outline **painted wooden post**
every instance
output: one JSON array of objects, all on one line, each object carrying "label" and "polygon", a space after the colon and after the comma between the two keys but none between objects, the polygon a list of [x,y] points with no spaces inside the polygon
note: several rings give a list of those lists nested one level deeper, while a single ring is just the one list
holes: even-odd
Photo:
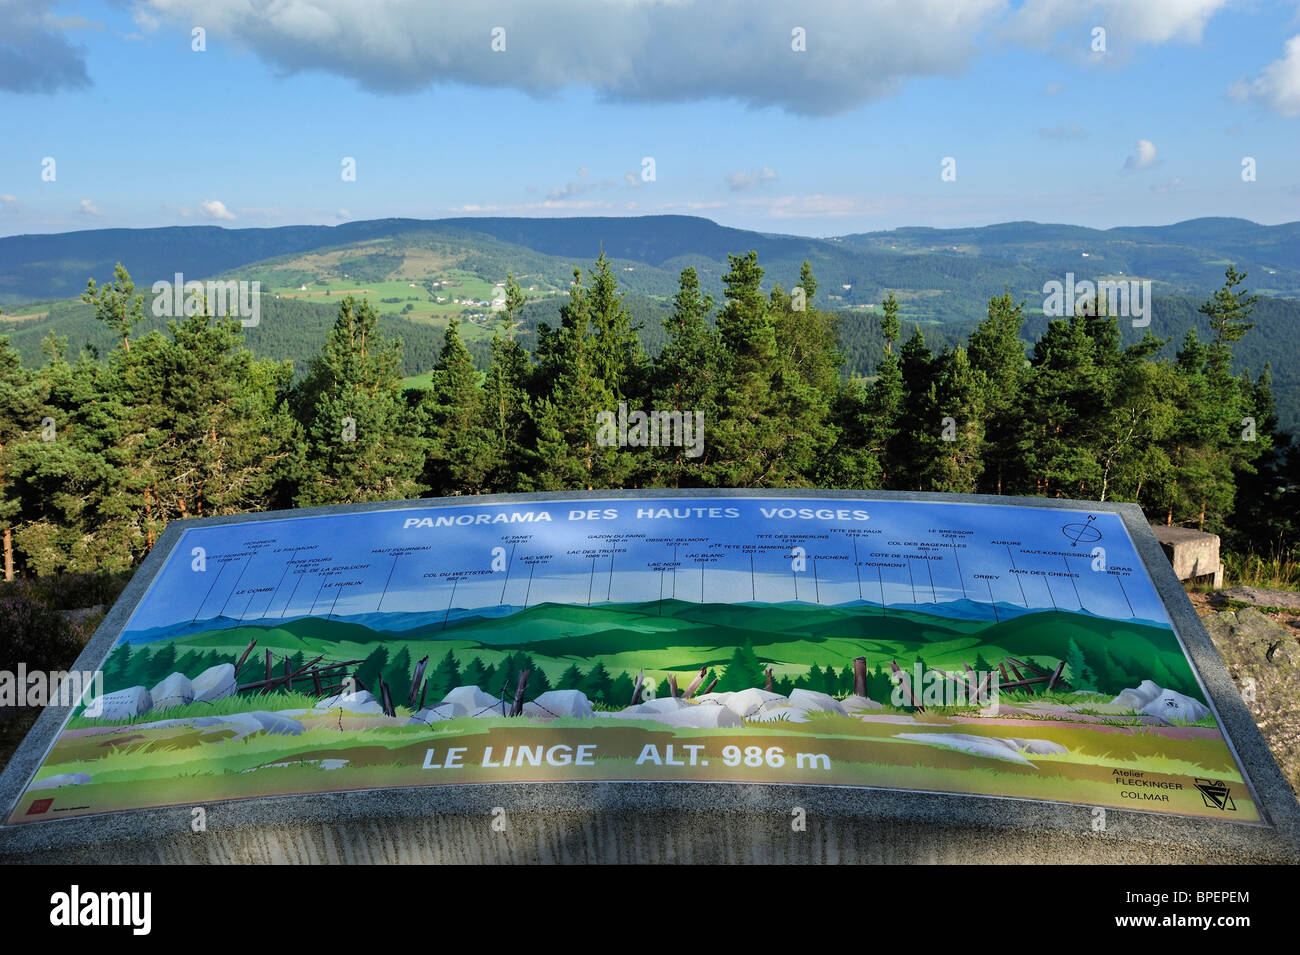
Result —
[{"label": "painted wooden post", "polygon": [[417,663],[408,696],[408,705],[414,705],[417,690],[420,690],[425,670],[429,658],[427,654]]},{"label": "painted wooden post", "polygon": [[703,681],[707,673],[707,666],[702,666],[697,675],[688,686],[684,694],[684,699],[690,699]]},{"label": "painted wooden post", "polygon": [[898,680],[905,698],[910,706],[919,712],[924,712],[924,707],[920,705],[914,696],[907,676],[900,669],[894,660],[890,661],[891,670]]},{"label": "painted wooden post", "polygon": [[511,710],[509,715],[513,717],[521,714],[524,701],[524,695],[531,670],[524,669],[520,672],[518,684]]}]

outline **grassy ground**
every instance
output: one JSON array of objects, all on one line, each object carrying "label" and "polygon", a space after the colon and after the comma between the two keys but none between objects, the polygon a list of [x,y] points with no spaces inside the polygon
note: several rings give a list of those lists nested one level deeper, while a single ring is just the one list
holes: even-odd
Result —
[{"label": "grassy ground", "polygon": [[[702,780],[773,783],[809,781],[811,773],[820,784],[985,793],[1084,804],[1212,816],[1189,782],[1199,775],[1240,783],[1228,750],[1217,733],[1208,730],[1054,724],[973,726],[929,714],[924,725],[905,725],[818,714],[808,723],[715,730],[672,729],[652,723],[579,720],[460,719],[427,726],[406,726],[374,717],[371,725],[335,726],[324,712],[298,736],[258,735],[216,742],[187,727],[93,735],[60,739],[40,776],[85,771],[92,781],[75,788],[76,805],[67,814],[194,801],[197,776],[205,799],[462,782],[521,782],[551,779]],[[1030,764],[1004,762],[897,736],[917,732],[1048,739],[1068,748],[1069,754],[1031,757]],[[504,754],[524,747],[560,757],[584,745],[592,747],[592,765],[559,762],[511,763]],[[1142,771],[1146,779],[1170,782],[1170,789],[1144,790],[1117,784],[1117,771]],[[1254,809],[1239,786],[1233,786],[1239,820],[1257,818]],[[443,768],[451,746],[463,748],[459,767]],[[1139,791],[1164,793],[1168,800],[1134,801]],[[38,791],[19,802],[19,820],[33,800],[51,794]],[[689,746],[698,747],[699,761],[691,761]]]},{"label": "grassy ground", "polygon": [[1221,558],[1225,571],[1225,582],[1227,586],[1245,585],[1259,588],[1300,591],[1300,561],[1288,555],[1277,554],[1267,557],[1256,555],[1241,556],[1225,552]]}]

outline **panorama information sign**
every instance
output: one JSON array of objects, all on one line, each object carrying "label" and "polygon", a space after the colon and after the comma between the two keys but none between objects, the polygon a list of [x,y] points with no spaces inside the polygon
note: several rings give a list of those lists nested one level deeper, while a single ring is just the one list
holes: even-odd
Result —
[{"label": "panorama information sign", "polygon": [[73,816],[252,797],[489,782],[662,781],[865,787],[1067,803],[1250,823],[1262,821],[1252,787],[1120,514],[1111,510],[889,498],[736,493],[715,496],[661,495],[421,502],[326,513],[278,513],[242,520],[185,522],[137,597],[92,687],[60,730],[7,816],[9,826]]}]

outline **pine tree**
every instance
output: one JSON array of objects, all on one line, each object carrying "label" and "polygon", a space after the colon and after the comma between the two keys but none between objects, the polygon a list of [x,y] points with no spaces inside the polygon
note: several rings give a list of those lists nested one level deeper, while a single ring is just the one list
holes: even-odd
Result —
[{"label": "pine tree", "polygon": [[42,345],[47,359],[35,379],[41,407],[35,417],[50,426],[31,433],[12,447],[10,495],[17,499],[24,518],[13,539],[27,569],[39,574],[127,571],[148,549],[148,538],[133,500],[125,491],[126,466],[135,450],[125,439],[127,416],[115,373],[84,353],[74,366],[65,359],[66,340],[49,335]]},{"label": "pine tree", "polygon": [[406,700],[409,694],[412,677],[412,663],[409,648],[403,645],[383,670],[383,678],[389,689],[390,695],[395,704]]},{"label": "pine tree", "polygon": [[129,274],[121,262],[117,262],[114,269],[114,280],[106,286],[98,287],[93,278],[88,279],[87,288],[82,295],[82,301],[94,306],[97,319],[109,327],[122,341],[122,350],[130,352],[129,336],[134,327],[144,320],[143,295],[137,293]]},{"label": "pine tree", "polygon": [[765,667],[758,657],[751,642],[747,639],[742,646],[736,647],[717,688],[722,691],[737,691],[754,687],[763,687],[765,680]]},{"label": "pine tree", "polygon": [[868,488],[906,486],[898,483],[897,456],[901,450],[898,440],[906,401],[906,390],[900,357],[894,353],[893,344],[899,336],[898,302],[891,291],[883,302],[881,326],[885,352],[876,369],[876,377],[862,393],[851,383],[846,385],[837,406],[836,417],[842,431],[837,459],[841,461],[854,461],[853,466],[837,486]]},{"label": "pine tree", "polygon": [[368,301],[348,297],[340,305],[338,318],[300,393],[300,407],[306,434],[307,454],[296,497],[297,506],[409,498],[426,489],[419,481],[427,458],[423,410],[409,408],[402,396],[400,341],[386,342],[378,326],[378,315]]},{"label": "pine tree", "polygon": [[565,690],[582,689],[585,683],[585,674],[578,668],[576,664],[571,664],[564,672],[561,676],[556,689]]},{"label": "pine tree", "polygon": [[441,700],[452,690],[462,685],[481,685],[476,680],[482,680],[482,665],[477,656],[466,669],[462,678],[461,668],[451,648],[446,653],[426,678],[427,688],[425,692],[426,702],[436,702]]},{"label": "pine tree", "polygon": [[784,475],[783,463],[777,459],[784,442],[781,423],[776,418],[776,405],[773,388],[778,371],[776,336],[768,304],[760,289],[763,275],[755,251],[743,256],[729,255],[730,270],[724,277],[725,303],[717,324],[723,350],[723,385],[717,421],[710,430],[710,442],[714,450],[709,482],[723,487],[756,487],[779,486]]},{"label": "pine tree", "polygon": [[959,347],[951,352],[946,351],[935,364],[936,374],[926,404],[939,420],[933,430],[921,432],[915,436],[921,490],[950,493],[974,493],[983,465],[980,453],[984,444],[984,396],[988,387],[983,375],[971,368],[965,348]]},{"label": "pine tree", "polygon": [[800,272],[804,290],[803,307],[795,309],[793,299],[778,286],[772,290],[769,301],[778,358],[776,375],[773,381],[774,413],[780,423],[781,443],[775,453],[781,464],[769,482],[775,486],[808,486],[814,477],[830,476],[836,468],[827,466],[826,459],[837,454],[839,433],[831,411],[840,395],[841,380],[839,370],[843,362],[832,317],[817,308],[814,297],[816,286],[809,263],[805,261]]},{"label": "pine tree", "polygon": [[609,697],[613,681],[603,662],[598,659],[584,679],[580,688],[585,695],[593,702],[612,702]]},{"label": "pine tree", "polygon": [[1105,365],[1096,362],[1096,347],[1089,335],[1089,320],[1078,313],[1070,318],[1051,320],[1045,334],[1035,345],[1021,404],[1021,466],[1033,493],[1061,497],[1081,497],[1100,484],[1101,470],[1096,449],[1106,390],[1109,386]]},{"label": "pine tree", "polygon": [[818,664],[814,662],[805,675],[795,681],[797,688],[820,690],[825,680],[824,673]]},{"label": "pine tree", "polygon": [[553,330],[543,322],[538,331],[538,365],[533,379],[537,382],[536,396],[530,409],[536,436],[525,481],[532,490],[592,489],[618,487],[631,468],[631,459],[621,454],[618,445],[599,442],[598,413],[616,414],[615,394],[597,372],[602,356],[591,332],[592,296],[582,284],[581,271],[575,268],[569,301],[561,310],[561,327]]},{"label": "pine tree", "polygon": [[1015,303],[1009,292],[990,300],[987,316],[969,336],[968,357],[972,371],[982,377],[981,400],[984,436],[979,453],[982,463],[981,490],[999,494],[1016,490],[1017,444],[1019,429],[1019,400],[1028,364],[1020,337],[1023,324],[1023,303]]},{"label": "pine tree", "polygon": [[1095,675],[1087,665],[1082,650],[1072,637],[1068,642],[1066,658],[1066,678],[1075,690],[1082,690],[1095,689]]},{"label": "pine tree", "polygon": [[519,490],[526,467],[525,449],[535,441],[531,434],[527,388],[532,371],[530,357],[514,336],[526,298],[512,275],[507,274],[505,308],[491,344],[491,362],[484,385],[486,459],[486,486],[490,491],[507,492]]},{"label": "pine tree", "polygon": [[616,401],[625,400],[635,406],[644,395],[644,382],[646,378],[646,360],[637,333],[618,287],[617,277],[602,250],[589,273],[590,285],[587,306],[592,331],[591,358],[593,375],[603,383]]},{"label": "pine tree", "polygon": [[[716,331],[707,321],[713,306],[712,296],[701,295],[696,270],[688,267],[682,271],[672,313],[663,323],[669,339],[654,364],[652,383],[652,407],[658,410],[676,410],[686,414],[702,414],[706,436],[716,420],[721,376],[721,343]],[[660,485],[670,487],[700,487],[706,483],[711,458],[709,441],[704,440],[702,454],[687,456],[688,447],[662,446],[654,456],[657,466],[645,477]]]},{"label": "pine tree", "polygon": [[912,335],[900,350],[899,370],[902,384],[901,407],[896,426],[886,448],[885,469],[888,487],[909,490],[922,490],[935,445],[941,436],[942,416],[935,404],[936,361],[926,343],[920,328],[916,326]]},{"label": "pine tree", "polygon": [[632,676],[626,671],[622,671],[613,680],[604,702],[609,706],[616,709],[620,709],[629,703],[634,685]]},{"label": "pine tree", "polygon": [[429,455],[423,482],[438,495],[479,494],[487,486],[494,460],[486,397],[479,381],[480,376],[469,353],[460,337],[458,320],[454,316],[448,321],[441,355],[432,375],[432,385],[422,400],[429,425]]},{"label": "pine tree", "polygon": [[[484,665],[480,657],[476,656],[465,667],[459,678],[462,682],[458,685],[476,686],[488,692],[494,692],[493,681],[496,667]],[[444,692],[438,697],[431,696],[434,690],[430,689],[430,699],[440,699],[447,694]]]},{"label": "pine tree", "polygon": [[380,645],[370,652],[356,669],[355,675],[362,685],[378,699],[380,698],[379,678],[387,670],[389,658],[388,650],[384,645]]},{"label": "pine tree", "polygon": [[15,445],[32,433],[42,431],[41,400],[31,376],[23,367],[16,351],[11,347],[7,336],[0,336],[0,527],[2,535],[4,580],[13,581],[15,576],[13,533],[23,509],[14,481],[15,465]]}]

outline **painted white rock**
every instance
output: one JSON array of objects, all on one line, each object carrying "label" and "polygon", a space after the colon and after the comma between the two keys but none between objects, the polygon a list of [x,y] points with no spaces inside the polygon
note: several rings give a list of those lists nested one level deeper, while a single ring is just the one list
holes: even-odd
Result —
[{"label": "painted white rock", "polygon": [[805,723],[810,721],[806,710],[800,707],[784,706],[758,712],[747,719],[751,721],[764,722],[788,722]]},{"label": "painted white rock", "polygon": [[690,705],[680,698],[667,697],[644,702],[635,707],[630,708],[642,713],[657,713],[674,712]]},{"label": "painted white rock", "polygon": [[851,714],[871,710],[882,709],[883,705],[866,697],[854,695],[852,695],[839,702],[845,711]]},{"label": "painted white rock", "polygon": [[[500,700],[484,692],[476,686],[461,686],[450,691],[444,698],[442,702],[451,704],[456,707],[459,716],[502,716],[502,705]],[[507,701],[507,712],[510,705]]]},{"label": "painted white rock", "polygon": [[137,686],[109,693],[90,701],[82,715],[95,719],[116,720],[131,718],[147,713],[152,709],[152,699],[149,690],[142,686]]},{"label": "painted white rock", "polygon": [[267,711],[256,711],[250,714],[261,726],[267,733],[278,735],[300,735],[303,731],[302,724],[279,713]]},{"label": "painted white rock", "polygon": [[1210,711],[1205,705],[1194,699],[1178,692],[1166,689],[1156,698],[1143,707],[1140,712],[1144,715],[1158,717],[1167,720],[1178,720],[1192,722],[1202,719],[1210,715]]},{"label": "painted white rock", "polygon": [[833,697],[825,693],[804,689],[795,688],[791,693],[789,699],[790,704],[809,711],[831,712],[840,715],[848,716],[848,712],[844,706]]},{"label": "painted white rock", "polygon": [[192,680],[193,702],[210,702],[234,695],[237,690],[234,664],[226,663],[208,668]]},{"label": "painted white rock", "polygon": [[711,703],[720,705],[724,705],[736,693],[729,691],[723,691],[721,692],[715,692],[699,695],[693,698],[696,703],[701,704]]},{"label": "painted white rock", "polygon": [[85,773],[63,773],[41,779],[33,783],[28,787],[29,791],[54,789],[71,785],[84,785],[91,781],[90,775]]},{"label": "painted white rock", "polygon": [[903,733],[895,734],[895,738],[904,739],[939,746],[974,754],[1033,766],[1018,750],[1005,740],[996,738],[947,733]]},{"label": "painted white rock", "polygon": [[1067,747],[1052,741],[1037,739],[1007,738],[1007,742],[1017,747],[1021,752],[1033,755],[1050,755],[1067,754],[1069,751]]},{"label": "painted white rock", "polygon": [[178,672],[173,672],[161,681],[150,690],[153,711],[161,711],[177,706],[186,705],[193,701],[195,694],[190,680],[184,675]]},{"label": "painted white rock", "polygon": [[751,688],[734,693],[726,701],[724,706],[743,719],[749,717],[758,712],[776,705],[785,705],[789,703],[788,699],[782,695],[757,688]]},{"label": "painted white rock", "polygon": [[566,717],[591,718],[593,714],[591,703],[584,693],[575,689],[546,691],[535,700],[524,704],[523,711],[525,715],[539,717]]},{"label": "painted white rock", "polygon": [[707,706],[689,705],[675,712],[654,714],[650,717],[655,721],[674,727],[705,728],[719,728],[744,727],[744,722],[734,711],[724,706]]},{"label": "painted white rock", "polygon": [[342,693],[319,701],[314,707],[319,710],[342,709],[350,713],[366,714],[383,713],[382,706],[369,691],[359,690],[351,693]]},{"label": "painted white rock", "polygon": [[441,703],[419,710],[408,720],[407,725],[418,724],[429,724],[455,718],[458,714],[457,708],[452,704]]},{"label": "painted white rock", "polygon": [[1141,682],[1137,688],[1126,688],[1112,700],[1112,705],[1125,705],[1136,711],[1140,711],[1165,691],[1149,679]]}]

